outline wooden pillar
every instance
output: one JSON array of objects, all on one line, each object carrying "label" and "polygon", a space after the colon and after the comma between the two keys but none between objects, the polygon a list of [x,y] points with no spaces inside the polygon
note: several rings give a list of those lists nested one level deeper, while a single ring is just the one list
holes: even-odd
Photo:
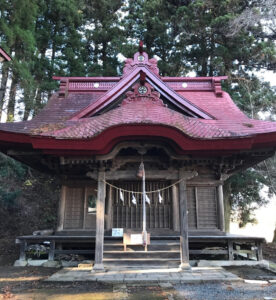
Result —
[{"label": "wooden pillar", "polygon": [[262,242],[257,242],[257,260],[259,261],[263,260],[262,244]]},{"label": "wooden pillar", "polygon": [[[180,256],[181,260],[180,267],[182,269],[190,269],[189,260],[189,255],[188,234],[188,225],[187,204],[187,193],[186,180],[184,179],[179,184],[179,197],[180,219]],[[185,175],[184,171],[180,169],[179,176],[180,179],[184,178]]]},{"label": "wooden pillar", "polygon": [[233,259],[234,261],[233,248],[233,242],[232,240],[228,240],[228,259],[232,261]]},{"label": "wooden pillar", "polygon": [[180,231],[179,216],[179,195],[178,186],[174,185],[172,188],[172,202],[173,208],[172,206],[173,212],[172,220],[173,222],[173,230],[176,231]]},{"label": "wooden pillar", "polygon": [[112,189],[110,186],[109,189],[107,203],[107,228],[108,230],[112,229],[113,219],[113,206],[112,199],[113,201],[112,196]]},{"label": "wooden pillar", "polygon": [[96,213],[96,236],[95,257],[95,261],[93,269],[95,271],[100,271],[104,270],[103,261],[103,255],[104,233],[104,222],[105,200],[105,172],[101,170],[98,173],[98,192],[97,196]]},{"label": "wooden pillar", "polygon": [[66,186],[62,185],[60,197],[59,207],[58,214],[58,220],[57,231],[59,231],[63,230],[64,222],[65,209],[66,193]]},{"label": "wooden pillar", "polygon": [[221,231],[225,231],[225,227],[224,210],[224,206],[223,191],[223,187],[221,183],[218,187],[218,220],[219,222],[218,227]]},{"label": "wooden pillar", "polygon": [[27,248],[27,241],[25,240],[20,240],[20,255],[19,260],[24,261],[26,260],[26,252],[25,252]]},{"label": "wooden pillar", "polygon": [[55,242],[56,241],[52,240],[50,242],[50,249],[48,255],[48,259],[49,261],[53,261],[54,260],[55,252]]}]

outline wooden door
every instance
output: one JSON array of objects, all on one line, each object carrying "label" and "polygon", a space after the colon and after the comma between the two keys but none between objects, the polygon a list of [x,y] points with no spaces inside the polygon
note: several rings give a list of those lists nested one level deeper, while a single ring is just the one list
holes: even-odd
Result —
[{"label": "wooden door", "polygon": [[64,225],[64,229],[82,229],[83,227],[83,218],[84,196],[84,188],[80,187],[79,188],[73,187],[66,187],[65,196],[65,206]]},{"label": "wooden door", "polygon": [[[171,183],[167,181],[146,181],[146,188],[147,194],[150,199],[150,204],[146,204],[146,211],[147,227],[148,229],[159,228],[171,228],[172,224],[171,222],[172,200],[171,189],[159,192],[164,200],[159,204],[159,197],[158,193],[150,193],[149,191],[157,190],[167,186]],[[142,229],[142,207],[143,209],[142,200],[142,194],[134,194],[136,200],[136,204],[132,203],[132,194],[127,192],[122,192],[123,194],[124,202],[120,198],[120,191],[113,189],[112,195],[113,201],[113,227],[120,228]],[[122,189],[130,191],[141,192],[142,188],[141,181],[131,181],[127,182],[113,182],[114,185]]]}]

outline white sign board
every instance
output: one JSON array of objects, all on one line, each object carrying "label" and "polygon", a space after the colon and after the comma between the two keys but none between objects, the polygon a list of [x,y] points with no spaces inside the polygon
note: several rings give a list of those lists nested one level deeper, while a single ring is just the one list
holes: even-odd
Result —
[{"label": "white sign board", "polygon": [[112,228],[112,236],[117,237],[123,237],[123,228]]},{"label": "white sign board", "polygon": [[143,241],[142,234],[131,234],[131,244],[143,244]]}]

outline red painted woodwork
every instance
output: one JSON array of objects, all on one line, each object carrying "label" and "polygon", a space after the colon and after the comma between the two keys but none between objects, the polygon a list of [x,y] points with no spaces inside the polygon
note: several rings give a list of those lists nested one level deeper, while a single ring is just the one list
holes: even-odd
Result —
[{"label": "red painted woodwork", "polygon": [[[142,51],[135,54],[133,59],[126,59],[123,77],[52,77],[60,82],[60,90],[52,96],[48,104],[33,120],[15,123],[0,124],[0,144],[6,148],[10,147],[21,149],[28,147],[39,150],[46,154],[67,155],[79,155],[106,154],[118,143],[123,141],[148,140],[163,140],[170,144],[178,154],[205,155],[231,154],[253,149],[270,148],[276,148],[276,123],[250,119],[240,111],[227,93],[221,90],[221,80],[226,80],[227,76],[215,77],[160,77],[156,59],[148,59],[148,54]],[[146,93],[140,95],[138,88],[141,81],[147,89]],[[163,99],[168,103],[177,107],[177,111],[165,105]],[[120,98],[120,103],[115,102]]]},{"label": "red painted woodwork", "polygon": [[11,60],[11,58],[0,46],[0,56],[2,56],[4,60],[9,61]]}]

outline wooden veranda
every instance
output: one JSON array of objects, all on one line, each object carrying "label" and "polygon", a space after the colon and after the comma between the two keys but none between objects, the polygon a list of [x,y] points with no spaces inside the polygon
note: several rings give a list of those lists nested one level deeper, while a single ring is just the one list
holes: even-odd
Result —
[{"label": "wooden veranda", "polygon": [[[228,261],[245,260],[259,261],[263,260],[262,251],[262,245],[265,241],[264,238],[256,237],[249,237],[234,235],[214,235],[212,236],[204,235],[189,235],[189,261],[198,261],[202,259],[221,260],[230,260]],[[94,258],[95,253],[96,235],[62,235],[40,236],[28,235],[30,236],[21,236],[17,237],[16,242],[20,247],[20,260],[25,261],[28,257],[28,246],[35,244],[41,244],[46,245],[47,249],[44,255],[47,255],[47,259],[51,261],[58,259],[59,255],[73,255],[78,254],[83,255],[87,255],[90,260]],[[164,236],[152,234],[151,239],[154,242],[150,251],[153,252],[156,245],[160,245],[160,242],[165,241],[170,246],[172,242],[179,248],[178,255],[179,259],[178,263],[180,263],[180,239],[176,232],[173,234]],[[118,246],[123,246],[123,237],[113,237],[108,235],[104,237],[104,243],[108,245],[111,243],[116,242]]]}]

